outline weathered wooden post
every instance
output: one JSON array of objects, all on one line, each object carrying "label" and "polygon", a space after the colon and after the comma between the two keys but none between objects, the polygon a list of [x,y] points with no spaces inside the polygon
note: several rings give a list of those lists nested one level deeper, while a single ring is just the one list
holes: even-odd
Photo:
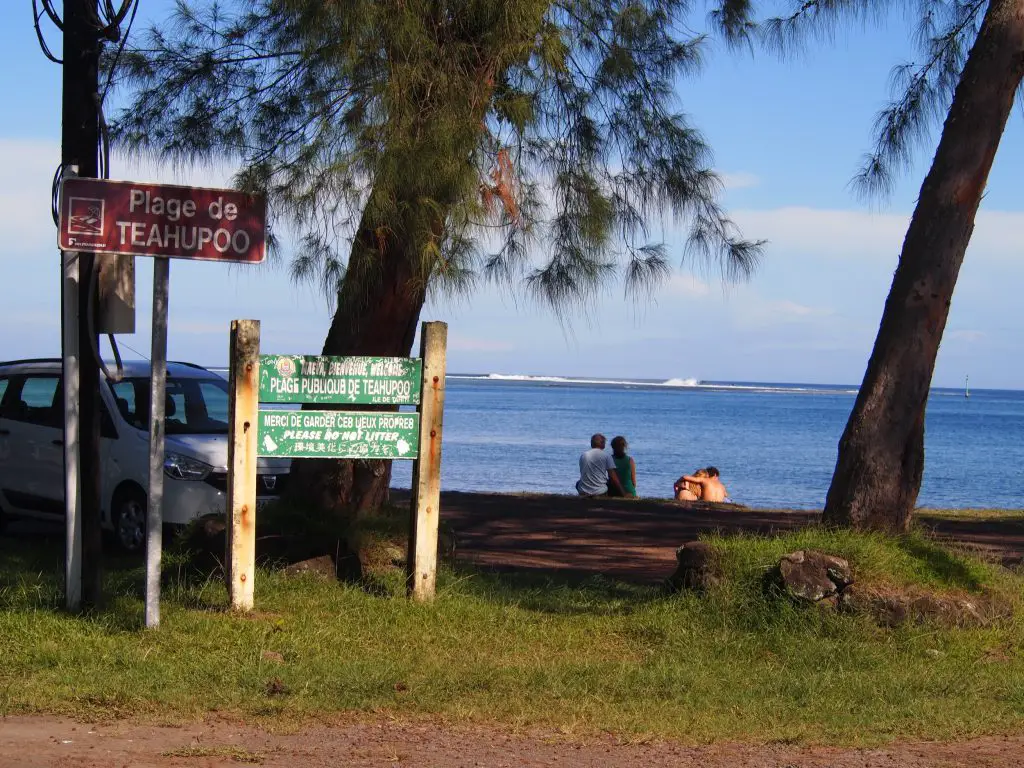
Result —
[{"label": "weathered wooden post", "polygon": [[424,322],[421,326],[422,388],[418,410],[420,417],[419,455],[415,463],[412,482],[411,525],[407,563],[407,591],[412,598],[419,601],[429,601],[435,597],[440,503],[440,476],[446,361],[447,324],[440,322]]},{"label": "weathered wooden post", "polygon": [[256,497],[257,465],[257,429],[259,368],[260,322],[256,320],[234,320],[231,324],[230,340],[228,482],[226,575],[232,609],[245,611],[252,610],[254,603]]}]

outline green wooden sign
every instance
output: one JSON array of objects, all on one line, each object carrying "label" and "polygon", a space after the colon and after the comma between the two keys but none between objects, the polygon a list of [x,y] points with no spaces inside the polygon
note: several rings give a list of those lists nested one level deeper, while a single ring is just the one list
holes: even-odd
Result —
[{"label": "green wooden sign", "polygon": [[416,459],[418,455],[420,417],[418,413],[393,412],[286,410],[261,409],[258,413],[258,452],[260,456],[310,458]]},{"label": "green wooden sign", "polygon": [[347,357],[284,355],[260,355],[260,386],[259,401],[268,403],[361,404],[414,405],[420,402],[422,363],[421,359],[389,357]]}]

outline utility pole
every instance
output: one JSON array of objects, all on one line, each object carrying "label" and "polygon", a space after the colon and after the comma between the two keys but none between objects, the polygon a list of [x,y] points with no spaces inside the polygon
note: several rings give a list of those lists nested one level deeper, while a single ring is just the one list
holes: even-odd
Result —
[{"label": "utility pole", "polygon": [[[97,267],[94,254],[81,252],[77,256],[77,344],[79,405],[78,450],[80,519],[81,523],[81,606],[96,607],[101,600],[101,560],[102,556],[100,462],[100,421],[98,341],[95,319],[97,282],[93,275]],[[75,169],[80,177],[97,177],[99,169],[99,100],[98,77],[101,25],[97,0],[65,0],[63,18],[62,162],[66,169]],[[73,560],[69,551],[69,568]],[[68,289],[69,283],[65,280],[62,284]]]}]

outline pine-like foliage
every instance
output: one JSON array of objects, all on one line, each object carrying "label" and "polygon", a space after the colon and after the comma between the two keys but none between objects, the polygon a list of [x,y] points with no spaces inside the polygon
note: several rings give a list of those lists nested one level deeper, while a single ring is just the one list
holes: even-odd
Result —
[{"label": "pine-like foliage", "polygon": [[943,124],[941,137],[915,205],[865,375],[840,442],[836,465],[822,517],[829,526],[849,526],[901,533],[908,529],[923,478],[925,415],[937,357],[957,281],[996,153],[1024,76],[1024,0],[786,0],[791,12],[757,25],[748,0],[728,0],[719,11],[718,23],[734,43],[747,43],[758,38],[785,53],[810,35],[832,36],[838,24],[854,19],[889,21],[899,5],[916,28],[917,61],[900,65],[893,72],[893,100],[875,119],[875,144],[854,181],[859,191],[867,195],[890,192],[895,174],[910,167],[914,152],[940,120]]},{"label": "pine-like foliage", "polygon": [[[896,175],[910,168],[915,154],[932,136],[933,129],[943,121],[950,107],[956,86],[988,5],[988,0],[786,0],[789,12],[757,22],[755,4],[748,0],[723,0],[722,7],[711,15],[732,44],[748,44],[756,41],[783,55],[795,50],[809,38],[831,39],[841,25],[856,21],[884,23],[898,8],[913,24],[913,43],[917,57],[894,67],[891,77],[891,101],[876,117],[874,127],[874,147],[865,156],[854,178],[854,189],[864,197],[885,196],[891,192]],[[779,3],[763,3],[776,8]]]},{"label": "pine-like foliage", "polygon": [[151,29],[122,57],[114,78],[128,101],[113,127],[120,145],[180,162],[229,157],[240,166],[239,187],[267,193],[275,221],[296,227],[303,235],[292,265],[295,277],[317,280],[330,295],[343,283],[352,248],[397,236],[411,246],[414,280],[459,290],[469,288],[479,276],[528,288],[557,309],[579,303],[614,274],[623,277],[628,290],[647,288],[670,271],[664,246],[654,234],[667,213],[687,227],[687,253],[717,262],[729,277],[750,274],[763,244],[743,239],[717,202],[720,187],[706,142],[674,105],[677,79],[699,70],[705,38],[686,31],[690,0],[252,0],[245,2],[178,0],[172,19]]}]

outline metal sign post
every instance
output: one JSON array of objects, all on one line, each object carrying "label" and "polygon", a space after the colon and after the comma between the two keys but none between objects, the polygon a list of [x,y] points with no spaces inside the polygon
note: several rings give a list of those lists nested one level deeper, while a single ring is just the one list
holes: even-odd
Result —
[{"label": "metal sign post", "polygon": [[78,253],[64,251],[61,255],[62,267],[62,367],[64,422],[63,450],[64,454],[64,480],[66,523],[65,597],[67,610],[76,611],[81,607],[82,589],[82,547],[81,510],[79,488],[79,357],[78,338],[79,334],[78,313]]},{"label": "metal sign post", "polygon": [[168,300],[169,294],[169,258],[157,257],[154,261],[153,303],[149,435],[149,487],[146,526],[146,582],[145,625],[150,628],[158,627],[160,619],[160,567],[162,555],[162,514],[165,449],[165,417],[166,395]]},{"label": "metal sign post", "polygon": [[[149,481],[147,514],[145,626],[159,627],[160,569],[162,542],[162,515],[165,445],[166,362],[169,259],[177,258],[235,263],[261,263],[266,257],[266,204],[264,198],[228,189],[210,189],[69,177],[60,182],[58,246],[66,252],[154,256],[154,285],[150,398]],[[81,516],[70,507],[72,498],[81,507],[76,478],[81,472],[77,450],[80,437],[71,426],[66,440],[68,511],[68,602],[77,604],[82,586],[73,558],[81,563]],[[77,407],[68,395],[78,393],[80,356],[65,357],[65,407],[71,409]],[[64,340],[66,351],[78,322],[78,315],[65,295]],[[73,272],[65,261],[65,281],[81,276],[76,260]]]}]

